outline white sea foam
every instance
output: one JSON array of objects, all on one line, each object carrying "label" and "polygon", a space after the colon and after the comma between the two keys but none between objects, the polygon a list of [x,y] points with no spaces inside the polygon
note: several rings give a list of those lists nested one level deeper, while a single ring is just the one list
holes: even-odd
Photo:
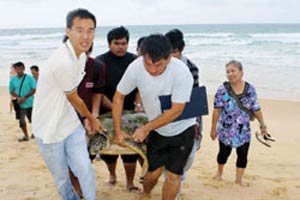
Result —
[{"label": "white sea foam", "polygon": [[[199,66],[200,82],[206,85],[209,93],[213,95],[217,87],[226,79],[224,64],[232,59],[238,59],[244,64],[245,72],[245,79],[255,85],[260,97],[273,99],[300,100],[300,32],[300,25],[262,25],[258,26],[248,25],[223,25],[216,25],[212,26],[208,25],[174,26],[160,26],[130,27],[131,35],[129,46],[129,51],[136,52],[136,43],[139,37],[149,35],[151,31],[164,33],[172,28],[178,28],[182,30],[185,36],[186,46],[184,52],[191,60]],[[24,62],[28,67],[34,64],[41,65],[41,70],[43,67],[43,63],[57,47],[61,43],[64,33],[64,29],[34,29],[30,30],[22,29],[17,30],[6,30],[0,32],[0,85],[8,85],[8,72],[10,64],[20,60]],[[95,38],[93,56],[106,52],[108,50],[107,46],[106,35],[108,28],[102,28]]]},{"label": "white sea foam", "polygon": [[65,33],[59,32],[55,33],[47,34],[20,34],[4,35],[0,36],[0,41],[7,41],[24,40],[32,40],[45,39],[62,38],[64,34]]},{"label": "white sea foam", "polygon": [[202,37],[206,38],[204,37],[211,38],[218,38],[223,37],[221,38],[229,37],[233,37],[237,35],[233,33],[217,32],[219,33],[186,33],[183,35],[187,38],[192,37]]},{"label": "white sea foam", "polygon": [[300,44],[300,32],[298,33],[264,33],[248,34],[256,41],[273,42],[278,42],[284,44],[284,43],[289,44]]}]

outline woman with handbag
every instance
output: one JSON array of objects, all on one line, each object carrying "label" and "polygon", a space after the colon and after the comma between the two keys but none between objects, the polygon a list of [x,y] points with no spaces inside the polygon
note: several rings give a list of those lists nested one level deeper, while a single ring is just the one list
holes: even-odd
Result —
[{"label": "woman with handbag", "polygon": [[263,120],[263,116],[259,104],[254,86],[246,82],[242,79],[243,75],[243,66],[239,61],[231,60],[226,66],[226,73],[228,81],[219,87],[215,95],[214,102],[214,108],[212,120],[211,134],[211,139],[214,140],[218,137],[219,141],[219,152],[217,156],[218,167],[215,179],[221,180],[223,172],[223,169],[231,152],[232,148],[236,148],[237,153],[236,170],[236,176],[235,183],[244,186],[249,186],[249,184],[242,181],[243,174],[247,165],[247,161],[248,151],[251,139],[250,120],[258,119],[263,136],[267,134],[267,128]]}]

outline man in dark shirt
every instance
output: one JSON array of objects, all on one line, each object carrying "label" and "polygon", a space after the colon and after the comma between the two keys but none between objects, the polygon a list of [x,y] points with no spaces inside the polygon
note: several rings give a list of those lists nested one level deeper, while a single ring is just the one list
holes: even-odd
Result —
[{"label": "man in dark shirt", "polygon": [[99,113],[99,109],[104,91],[105,89],[105,81],[103,67],[103,63],[100,62],[90,57],[89,57],[86,63],[85,71],[86,73],[84,78],[80,84],[78,88],[78,93],[79,95],[85,103],[87,107],[90,111],[96,117],[98,117]]},{"label": "man in dark shirt", "polygon": [[36,65],[34,65],[30,67],[30,70],[32,75],[36,81],[37,82],[38,82],[39,72],[39,67]]},{"label": "man in dark shirt", "polygon": [[[113,29],[108,33],[107,38],[109,46],[109,51],[103,54],[96,57],[96,60],[103,62],[106,67],[105,84],[106,82],[103,101],[104,109],[101,113],[113,110],[112,109],[112,100],[118,84],[130,63],[138,57],[134,54],[127,52],[129,39],[129,33],[127,29],[122,26]],[[140,189],[135,187],[133,183],[136,167],[136,162],[138,158],[138,155],[120,155],[123,161],[126,174],[127,186],[128,191],[135,191]],[[118,156],[110,155],[101,155],[101,158],[105,161],[108,168],[110,174],[109,183],[111,185],[116,185],[116,165]],[[124,107],[125,110],[135,110],[135,101],[137,90],[131,92],[125,100]]]}]

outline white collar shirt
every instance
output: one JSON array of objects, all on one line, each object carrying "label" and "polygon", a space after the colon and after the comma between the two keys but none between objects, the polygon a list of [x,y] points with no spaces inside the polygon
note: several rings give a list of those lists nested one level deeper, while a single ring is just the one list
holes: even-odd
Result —
[{"label": "white collar shirt", "polygon": [[33,107],[33,114],[32,119],[33,125],[33,133],[46,144],[57,143],[63,140],[67,137],[81,124],[74,108],[68,100],[66,94],[72,92],[77,89],[85,74],[85,65],[87,57],[85,53],[82,53],[78,58],[76,55],[73,47],[69,39],[67,42],[62,44],[52,55],[41,70]]}]

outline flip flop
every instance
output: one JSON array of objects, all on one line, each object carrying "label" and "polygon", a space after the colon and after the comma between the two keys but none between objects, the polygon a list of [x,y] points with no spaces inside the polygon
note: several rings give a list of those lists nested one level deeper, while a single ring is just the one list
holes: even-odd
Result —
[{"label": "flip flop", "polygon": [[22,142],[29,141],[29,139],[27,137],[23,136],[23,137],[18,139],[18,142]]},{"label": "flip flop", "polygon": [[268,132],[265,136],[264,134],[264,139],[267,140],[274,142],[276,141],[276,139],[272,137]]},{"label": "flip flop", "polygon": [[264,145],[268,147],[271,147],[270,143],[269,145],[268,142],[261,133],[257,132],[256,131],[255,135],[258,141]]},{"label": "flip flop", "polygon": [[110,186],[114,186],[118,183],[117,182],[116,180],[112,181],[109,181],[107,184]]},{"label": "flip flop", "polygon": [[141,190],[139,187],[133,186],[127,189],[129,190],[127,191],[132,192],[140,192]]}]

